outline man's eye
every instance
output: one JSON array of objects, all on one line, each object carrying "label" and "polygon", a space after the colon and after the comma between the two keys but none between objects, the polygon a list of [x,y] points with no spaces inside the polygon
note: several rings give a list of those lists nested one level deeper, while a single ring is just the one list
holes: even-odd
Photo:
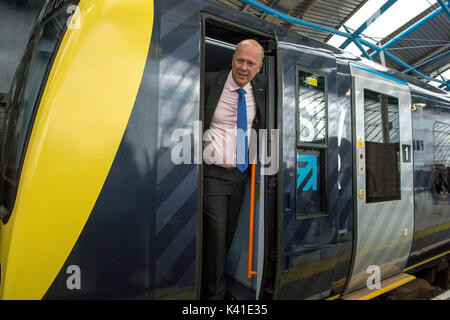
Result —
[{"label": "man's eye", "polygon": [[[256,67],[256,63],[252,62],[247,62],[248,67],[252,68]],[[237,64],[241,65],[244,64],[245,61],[243,59],[239,59],[237,58],[236,60]]]}]

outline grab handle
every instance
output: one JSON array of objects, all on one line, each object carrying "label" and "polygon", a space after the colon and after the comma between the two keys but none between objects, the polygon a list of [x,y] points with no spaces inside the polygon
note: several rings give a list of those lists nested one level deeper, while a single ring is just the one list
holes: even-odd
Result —
[{"label": "grab handle", "polygon": [[250,198],[249,229],[249,234],[248,261],[248,278],[252,278],[252,275],[256,275],[257,273],[256,271],[252,270],[253,248],[253,238],[254,210],[254,205],[255,183],[255,177],[256,161],[252,161],[254,162],[251,165],[251,185]]}]

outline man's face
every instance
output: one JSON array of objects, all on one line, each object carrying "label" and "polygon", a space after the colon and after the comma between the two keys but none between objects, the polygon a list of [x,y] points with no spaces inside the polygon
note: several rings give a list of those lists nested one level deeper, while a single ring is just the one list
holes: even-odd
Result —
[{"label": "man's face", "polygon": [[249,44],[242,44],[238,46],[233,56],[232,67],[232,75],[235,82],[241,87],[243,87],[252,80],[262,67],[261,54],[260,48],[256,45],[251,43]]}]

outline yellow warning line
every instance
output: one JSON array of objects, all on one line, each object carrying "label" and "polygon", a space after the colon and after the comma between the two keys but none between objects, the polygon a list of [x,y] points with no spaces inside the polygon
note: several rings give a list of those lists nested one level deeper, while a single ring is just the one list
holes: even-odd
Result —
[{"label": "yellow warning line", "polygon": [[414,276],[410,276],[395,283],[386,287],[371,293],[367,295],[357,299],[358,300],[368,300],[374,297],[382,294],[395,288],[400,286],[405,283],[406,283],[415,279],[415,277]]},{"label": "yellow warning line", "polygon": [[431,258],[414,265],[411,266],[407,268],[403,269],[403,272],[405,272],[419,266],[427,263],[440,257],[444,256],[448,254],[450,254],[450,250],[446,252]]}]

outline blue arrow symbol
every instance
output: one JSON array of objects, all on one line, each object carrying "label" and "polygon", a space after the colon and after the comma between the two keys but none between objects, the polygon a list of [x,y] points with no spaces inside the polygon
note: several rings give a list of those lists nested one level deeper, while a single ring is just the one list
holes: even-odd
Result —
[{"label": "blue arrow symbol", "polygon": [[299,188],[301,184],[306,178],[307,174],[312,170],[312,175],[309,180],[304,186],[302,191],[308,191],[312,188],[313,191],[317,191],[317,156],[311,155],[297,155],[297,162],[307,162],[306,166],[301,168],[297,168],[297,172],[298,176],[297,181],[297,188]]}]

